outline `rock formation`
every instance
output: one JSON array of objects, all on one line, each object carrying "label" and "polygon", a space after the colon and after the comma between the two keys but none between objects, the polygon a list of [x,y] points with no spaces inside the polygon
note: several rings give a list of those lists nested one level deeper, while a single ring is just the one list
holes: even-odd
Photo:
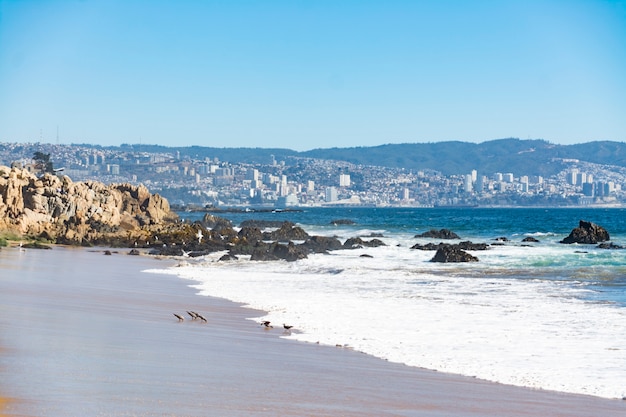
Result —
[{"label": "rock formation", "polygon": [[414,236],[416,238],[426,238],[449,239],[461,239],[457,234],[453,232],[448,229],[442,229],[438,230],[432,229],[428,231]]},{"label": "rock formation", "polygon": [[477,262],[478,258],[452,245],[444,245],[438,249],[435,255],[431,260],[431,262],[440,262],[444,263],[457,262]]},{"label": "rock formation", "polygon": [[602,242],[609,241],[610,239],[609,233],[602,227],[591,222],[580,220],[579,222],[579,226],[571,231],[569,235],[564,239],[560,241],[560,243],[569,244],[575,243],[586,244],[595,244]]},{"label": "rock formation", "polygon": [[115,240],[145,239],[162,226],[177,221],[177,215],[170,210],[167,200],[156,194],[151,194],[145,186],[136,186],[129,184],[119,184],[105,185],[96,181],[74,182],[67,176],[59,177],[48,173],[38,177],[25,170],[14,168],[0,167],[0,229],[31,237],[43,237],[53,242],[73,244],[81,244]]}]

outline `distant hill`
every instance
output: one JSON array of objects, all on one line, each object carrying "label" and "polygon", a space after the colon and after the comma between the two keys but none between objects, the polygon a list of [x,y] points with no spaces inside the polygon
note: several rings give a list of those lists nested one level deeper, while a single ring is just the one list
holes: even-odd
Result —
[{"label": "distant hill", "polygon": [[[141,150],[148,152],[166,152],[179,151],[181,155],[196,158],[214,158],[235,163],[253,163],[270,164],[272,154],[277,161],[290,157],[303,157],[336,160],[361,165],[370,165],[417,170],[432,169],[448,175],[469,173],[473,168],[483,173],[511,172],[517,175],[523,174],[550,176],[564,169],[563,159],[576,159],[597,164],[626,167],[626,143],[605,141],[584,143],[573,145],[557,145],[541,139],[527,140],[508,138],[476,143],[456,141],[424,143],[389,144],[371,147],[362,147],[315,149],[303,152],[277,148],[223,148],[195,146],[191,147],[168,147],[149,145],[141,145]],[[140,145],[123,145],[135,148]]]}]

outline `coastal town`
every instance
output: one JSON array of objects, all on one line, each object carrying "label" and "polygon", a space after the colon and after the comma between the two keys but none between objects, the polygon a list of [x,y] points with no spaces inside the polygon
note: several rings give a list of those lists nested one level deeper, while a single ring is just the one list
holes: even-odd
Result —
[{"label": "coastal town", "polygon": [[622,206],[626,201],[626,168],[590,163],[575,159],[564,159],[559,161],[565,168],[556,175],[545,177],[528,172],[482,172],[479,166],[471,171],[449,175],[430,169],[410,169],[358,165],[342,161],[291,156],[279,159],[272,155],[267,161],[252,163],[224,161],[216,157],[194,158],[176,151],[149,152],[133,146],[110,148],[87,145],[68,145],[37,143],[1,143],[0,148],[0,165],[13,166],[36,170],[33,154],[37,153],[48,156],[57,175],[67,175],[74,181],[96,180],[107,184],[118,183],[143,184],[151,191],[167,198],[174,207],[268,207],[281,208],[303,206],[380,206],[431,207],[588,206]]}]

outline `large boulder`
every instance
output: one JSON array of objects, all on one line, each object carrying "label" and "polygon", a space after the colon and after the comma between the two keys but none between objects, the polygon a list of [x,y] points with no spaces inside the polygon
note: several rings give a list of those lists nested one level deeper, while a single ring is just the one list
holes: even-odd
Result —
[{"label": "large boulder", "polygon": [[292,262],[301,259],[307,258],[307,254],[305,249],[298,245],[296,245],[292,242],[288,242],[287,244],[283,244],[276,242],[274,242],[268,245],[258,245],[252,254],[250,259],[254,261],[259,261],[284,260]]},{"label": "large boulder", "polygon": [[305,230],[291,222],[285,221],[280,228],[274,231],[264,233],[264,239],[269,240],[287,241],[292,240],[305,240],[310,237]]},{"label": "large boulder", "polygon": [[479,259],[461,249],[457,247],[450,245],[444,245],[438,249],[435,255],[431,260],[431,262],[451,263],[466,262],[477,262]]},{"label": "large boulder", "polygon": [[334,237],[316,236],[311,236],[303,243],[300,246],[307,249],[311,253],[324,253],[329,251],[342,249],[343,245],[341,243],[338,239]]},{"label": "large boulder", "polygon": [[460,239],[460,237],[455,233],[447,229],[442,229],[438,230],[432,229],[428,231],[414,236],[416,238],[425,238],[448,239]]},{"label": "large boulder", "polygon": [[609,241],[610,239],[609,233],[602,227],[591,222],[580,220],[578,227],[572,230],[566,238],[560,241],[560,243],[567,244],[577,243],[584,244],[595,244],[602,242]]}]

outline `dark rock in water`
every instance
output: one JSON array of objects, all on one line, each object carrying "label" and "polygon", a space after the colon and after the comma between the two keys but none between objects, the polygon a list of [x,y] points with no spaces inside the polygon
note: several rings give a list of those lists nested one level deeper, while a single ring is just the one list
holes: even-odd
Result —
[{"label": "dark rock in water", "polygon": [[440,243],[438,244],[429,243],[424,245],[420,244],[416,244],[410,248],[412,249],[427,250],[437,250],[443,247],[450,246],[456,249],[467,250],[486,250],[490,247],[484,243],[474,243],[470,241],[464,241],[457,244]]},{"label": "dark rock in water", "polygon": [[253,226],[244,226],[238,233],[238,237],[241,239],[245,239],[248,244],[254,244],[259,241],[263,240],[263,233],[260,228]]},{"label": "dark rock in water", "polygon": [[251,260],[261,261],[276,260],[284,259],[291,262],[294,261],[307,258],[307,253],[306,249],[300,246],[296,246],[293,242],[288,242],[288,244],[282,244],[275,242],[264,247],[259,247],[252,253]]},{"label": "dark rock in water", "polygon": [[27,243],[22,245],[23,248],[28,249],[52,249],[52,247],[48,245],[43,244],[38,242],[30,242],[32,243]]},{"label": "dark rock in water", "polygon": [[363,242],[364,242],[361,238],[355,237],[357,238],[350,238],[345,241],[343,245],[344,250],[345,249],[356,249],[364,247],[363,246]]},{"label": "dark rock in water", "polygon": [[338,239],[333,237],[317,236],[310,237],[303,243],[300,246],[307,249],[311,253],[323,253],[329,251],[342,249],[343,247],[341,243]]},{"label": "dark rock in water", "polygon": [[280,241],[299,240],[305,240],[310,237],[305,230],[291,222],[285,221],[279,229],[272,232],[264,233],[263,236],[265,240],[276,240]]},{"label": "dark rock in water", "polygon": [[612,242],[608,243],[602,243],[598,245],[597,244],[597,248],[604,249],[625,249],[624,246],[618,245]]},{"label": "dark rock in water", "polygon": [[383,233],[373,232],[368,235],[363,237],[381,238],[384,237]]},{"label": "dark rock in water", "polygon": [[431,262],[451,263],[466,262],[477,262],[478,258],[471,255],[463,250],[458,248],[451,245],[446,245],[438,249],[435,255],[431,260]]},{"label": "dark rock in water", "polygon": [[460,239],[460,237],[455,233],[447,229],[442,229],[438,230],[432,229],[428,231],[421,234],[418,234],[413,237],[418,238],[428,238],[449,239]]},{"label": "dark rock in water", "polygon": [[510,240],[506,237],[498,237],[494,239],[496,242],[507,242]]},{"label": "dark rock in water", "polygon": [[432,243],[422,244],[418,243],[412,246],[410,249],[425,250],[436,250],[443,246],[448,245],[443,243],[435,244],[431,242]]},{"label": "dark rock in water", "polygon": [[335,219],[337,220],[333,220],[329,223],[332,225],[352,225],[356,224],[355,222],[349,219]]},{"label": "dark rock in water", "polygon": [[367,258],[373,258],[373,256],[368,254],[361,254],[360,257]]},{"label": "dark rock in water", "polygon": [[136,256],[140,255],[140,251],[136,249],[131,249],[133,250],[129,251],[129,255],[133,255]]},{"label": "dark rock in water", "polygon": [[541,242],[537,239],[533,237],[528,236],[523,239],[522,238],[522,242],[527,242],[537,243]]},{"label": "dark rock in water", "polygon": [[225,254],[219,258],[218,261],[227,261],[238,260],[237,256],[230,254]]},{"label": "dark rock in water", "polygon": [[105,250],[104,253],[104,255],[112,255],[112,252],[109,250]]},{"label": "dark rock in water", "polygon": [[213,229],[217,227],[218,229],[223,228],[232,228],[232,224],[230,220],[225,219],[221,217],[215,216],[208,213],[203,216],[203,218],[201,221],[202,226],[208,229]]},{"label": "dark rock in water", "polygon": [[474,243],[470,241],[463,241],[456,245],[453,245],[460,249],[465,250],[487,250],[490,246],[485,243]]},{"label": "dark rock in water", "polygon": [[574,243],[587,244],[595,244],[602,242],[609,241],[610,239],[609,233],[602,227],[591,222],[580,220],[578,227],[572,230],[570,234],[559,243],[570,244]]},{"label": "dark rock in water", "polygon": [[378,239],[373,239],[369,241],[366,241],[358,237],[354,237],[356,238],[351,238],[347,239],[343,246],[344,249],[352,249],[364,247],[371,247],[386,246],[386,244]]}]

